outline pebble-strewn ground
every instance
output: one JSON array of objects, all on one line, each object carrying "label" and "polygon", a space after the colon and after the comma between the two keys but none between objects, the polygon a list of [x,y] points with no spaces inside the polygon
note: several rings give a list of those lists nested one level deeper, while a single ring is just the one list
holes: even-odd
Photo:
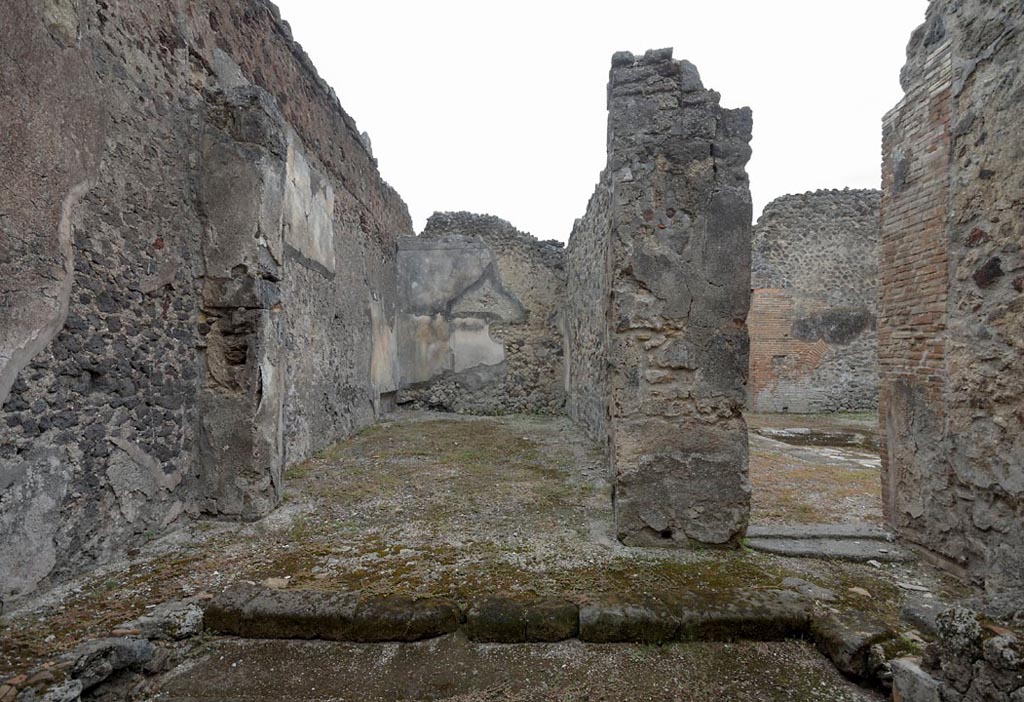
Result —
[{"label": "pebble-strewn ground", "polygon": [[[353,590],[379,594],[442,595],[462,600],[482,594],[552,594],[580,600],[611,593],[627,596],[666,591],[726,591],[741,588],[777,588],[787,576],[798,576],[839,592],[838,606],[857,606],[891,617],[899,610],[900,592],[894,580],[922,582],[935,589],[942,583],[922,567],[864,565],[784,558],[750,551],[633,549],[621,546],[613,537],[610,489],[602,457],[565,418],[524,417],[478,418],[412,412],[381,423],[288,472],[286,502],[270,516],[255,524],[199,522],[147,545],[125,562],[108,565],[5,616],[0,636],[0,677],[71,647],[83,638],[103,635],[157,603],[190,596],[206,597],[241,579],[278,587]],[[772,476],[754,444],[754,513],[789,520],[802,516],[800,508],[777,510],[777,493],[765,503],[757,485]],[[811,474],[798,481],[787,477],[773,488],[803,496]],[[864,588],[870,597],[850,592],[851,587]]]},{"label": "pebble-strewn ground", "polygon": [[755,523],[841,523],[858,522],[882,525],[880,462],[877,446],[877,415],[873,413],[843,413],[839,414],[752,414],[747,417],[750,433],[750,474],[753,491],[751,520]]},{"label": "pebble-strewn ground", "polygon": [[173,674],[155,699],[170,702],[311,700],[338,702],[391,702],[419,700],[466,702],[863,702],[883,699],[848,682],[806,643],[790,642],[722,644],[685,644],[661,646],[583,644],[575,641],[556,644],[482,645],[450,637],[417,644],[356,645],[324,642],[228,641],[217,643],[195,665]]}]

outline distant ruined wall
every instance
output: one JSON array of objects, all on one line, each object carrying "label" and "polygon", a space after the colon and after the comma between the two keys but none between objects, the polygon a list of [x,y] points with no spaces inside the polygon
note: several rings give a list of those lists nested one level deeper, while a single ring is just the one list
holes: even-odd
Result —
[{"label": "distant ruined wall", "polygon": [[282,468],[373,420],[382,397],[397,390],[395,236],[412,232],[408,212],[398,195],[382,181],[360,135],[268,1],[258,0],[143,0],[126,4],[92,0],[13,0],[0,24],[0,75],[3,190],[0,212],[0,603],[155,536],[185,515],[253,519],[275,506],[282,495]]},{"label": "distant ruined wall", "polygon": [[609,88],[608,163],[584,217],[575,226],[568,249],[569,291],[565,325],[570,362],[567,382],[570,412],[599,440],[606,431],[614,486],[617,533],[624,544],[641,545],[737,544],[745,532],[749,511],[746,426],[743,419],[748,361],[746,318],[750,300],[751,203],[745,165],[750,155],[751,111],[720,108],[718,93],[704,89],[694,65],[671,59],[671,50],[657,50],[638,57],[622,52],[613,57]]},{"label": "distant ruined wall", "polygon": [[879,315],[880,401],[881,428],[887,446],[882,458],[885,517],[907,539],[924,547],[946,564],[995,593],[1024,589],[1024,292],[1024,171],[1021,167],[1021,125],[1024,120],[1024,9],[1014,0],[932,0],[926,23],[913,34],[901,78],[906,96],[884,119],[881,261],[882,287]]},{"label": "distant ruined wall", "polygon": [[564,402],[561,337],[557,314],[564,292],[564,248],[559,242],[541,242],[497,217],[460,212],[433,214],[419,237],[399,239],[399,314],[398,334],[400,389],[396,400],[403,405],[474,414],[532,413],[551,414],[563,412]]},{"label": "distant ruined wall", "polygon": [[758,412],[826,412],[876,409],[878,396],[877,325],[879,214],[879,191],[870,190],[823,190],[778,198],[766,206],[753,231],[752,296],[748,325],[750,336],[749,408]]}]

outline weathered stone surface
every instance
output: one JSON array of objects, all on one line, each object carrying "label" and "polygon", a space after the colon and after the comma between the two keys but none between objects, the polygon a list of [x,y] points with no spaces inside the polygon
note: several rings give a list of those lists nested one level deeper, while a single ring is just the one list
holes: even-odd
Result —
[{"label": "weathered stone surface", "polygon": [[232,586],[216,597],[208,606],[205,613],[205,627],[212,632],[255,638],[286,638],[370,642],[393,641],[415,641],[454,632],[461,625],[461,612],[453,601],[442,599],[417,599],[398,597],[361,598],[357,593],[324,592],[300,590],[276,590],[242,584]]},{"label": "weathered stone surface", "polygon": [[203,628],[203,610],[195,602],[174,601],[163,603],[148,611],[143,616],[119,625],[117,629],[137,630],[142,637],[151,640],[181,640],[199,634]]},{"label": "weathered stone surface", "polygon": [[869,656],[872,646],[882,643],[893,637],[894,632],[885,624],[873,620],[861,613],[848,612],[840,614],[824,614],[813,618],[811,625],[811,632],[816,645],[821,652],[832,660],[838,669],[845,674],[856,678],[870,680],[874,673]]},{"label": "weathered stone surface", "polygon": [[1021,352],[1022,297],[1010,274],[1024,267],[1020,243],[1024,217],[1020,208],[1019,126],[1024,115],[1024,76],[1019,69],[1024,45],[1024,12],[1017,1],[931,0],[926,23],[913,33],[901,78],[906,96],[885,118],[883,176],[879,350],[882,372],[881,419],[886,448],[883,454],[883,491],[887,521],[905,538],[927,548],[954,571],[986,586],[989,593],[1024,592],[1024,394],[1024,356]]},{"label": "weathered stone surface", "polygon": [[766,207],[753,230],[752,299],[748,323],[751,338],[749,397],[751,410],[766,412],[821,412],[877,408],[878,378],[876,320],[878,277],[879,191],[870,190],[822,190],[777,198]]},{"label": "weathered stone surface", "polygon": [[466,613],[466,633],[472,641],[504,643],[539,642],[556,642],[576,637],[579,629],[579,607],[572,602],[551,599],[535,600],[524,600],[502,597],[491,597],[474,602]]},{"label": "weathered stone surface", "polygon": [[948,605],[934,598],[927,599],[921,596],[908,596],[901,610],[901,618],[914,625],[920,633],[933,638],[938,635],[937,618],[938,614],[947,609]]},{"label": "weathered stone surface", "polygon": [[811,609],[807,597],[790,592],[772,590],[746,591],[741,589],[730,593],[700,593],[682,598],[672,605],[680,620],[678,639],[683,641],[778,640],[805,636],[809,632]]},{"label": "weathered stone surface", "polygon": [[0,32],[0,91],[5,97],[0,126],[9,143],[0,159],[10,203],[0,222],[0,472],[0,562],[16,566],[0,568],[0,600],[10,600],[160,532],[181,518],[202,514],[252,519],[274,507],[281,497],[283,467],[370,423],[397,388],[395,238],[413,231],[404,203],[381,179],[359,133],[270,4],[262,0],[109,3],[17,0],[5,7]]},{"label": "weathered stone surface", "polygon": [[1007,629],[987,623],[983,625],[974,611],[963,607],[956,607],[943,611],[937,618],[938,640],[929,650],[928,660],[941,692],[941,699],[959,702],[977,702],[992,700],[1003,702],[1015,702],[1024,695],[1024,648],[1018,635]]},{"label": "weathered stone surface", "polygon": [[585,215],[574,227],[568,250],[568,304],[565,321],[570,415],[609,450],[614,481],[618,538],[631,545],[737,544],[746,526],[749,510],[746,427],[741,416],[749,356],[745,321],[749,305],[750,199],[745,164],[750,155],[750,110],[723,110],[714,91],[704,90],[692,64],[672,60],[668,49],[637,57],[622,52],[613,59],[608,95],[609,117],[608,162]]},{"label": "weathered stone surface", "polygon": [[432,214],[421,236],[399,239],[399,301],[398,346],[402,381],[397,400],[404,405],[478,414],[518,412],[560,413],[564,404],[562,342],[558,321],[564,286],[564,250],[559,242],[541,242],[497,217],[460,212]]},{"label": "weathered stone surface", "polygon": [[751,549],[781,555],[797,557],[837,559],[858,562],[874,561],[896,563],[916,560],[913,554],[892,544],[869,540],[860,540],[845,538],[834,539],[822,538],[747,538],[744,543]]},{"label": "weathered stone surface", "polygon": [[579,636],[582,641],[593,643],[616,643],[620,642],[661,643],[672,641],[676,639],[680,624],[679,616],[668,605],[653,599],[641,602],[617,602],[613,601],[585,604],[580,606],[579,617]]},{"label": "weathered stone surface", "polygon": [[807,635],[810,625],[810,605],[806,597],[783,591],[738,591],[726,593],[691,593],[675,597],[661,596],[640,601],[605,601],[580,605],[580,640],[597,643],[624,642],[660,643],[670,641],[778,640]]},{"label": "weathered stone surface", "polygon": [[751,525],[747,531],[747,536],[753,538],[810,539],[826,539],[839,540],[843,539],[866,540],[881,542],[893,542],[893,536],[885,529],[869,524],[850,523],[851,524],[763,524]]},{"label": "weathered stone surface", "polygon": [[[412,642],[452,633],[460,627],[462,617],[461,612],[453,601],[441,598],[418,599],[402,597],[381,597],[361,600],[356,610],[351,633],[344,639],[365,642],[398,641]],[[334,637],[341,640],[340,633]]]},{"label": "weathered stone surface", "polygon": [[44,695],[40,698],[40,702],[78,702],[84,689],[81,680],[70,679],[56,685],[47,690]]},{"label": "weathered stone surface", "polygon": [[891,662],[893,677],[893,702],[943,702],[941,694],[941,682],[922,669],[917,661],[910,659],[898,659]]},{"label": "weathered stone surface", "polygon": [[357,594],[278,590],[246,585],[233,585],[211,601],[205,610],[204,625],[207,630],[218,633],[257,638],[320,638],[346,640],[353,630],[359,599]]},{"label": "weathered stone surface", "polygon": [[81,682],[83,690],[88,691],[122,671],[129,670],[139,671],[154,655],[154,645],[145,639],[135,638],[107,638],[88,642],[75,651],[75,661],[71,670],[71,676]]},{"label": "weathered stone surface", "polygon": [[790,589],[814,601],[827,602],[832,602],[836,600],[836,594],[832,589],[825,588],[803,579],[794,577],[790,577],[783,580],[783,587]]}]

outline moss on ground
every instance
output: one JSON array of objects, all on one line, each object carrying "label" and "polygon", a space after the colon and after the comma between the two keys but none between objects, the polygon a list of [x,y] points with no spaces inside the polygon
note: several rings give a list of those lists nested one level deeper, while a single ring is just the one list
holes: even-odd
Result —
[{"label": "moss on ground", "polygon": [[[57,605],[8,621],[0,634],[0,673],[25,667],[26,662],[68,649],[83,638],[103,636],[118,624],[140,615],[147,605],[221,589],[233,581],[288,577],[289,587],[388,594],[449,596],[464,602],[484,594],[565,595],[582,602],[602,595],[631,596],[701,592],[727,599],[755,589],[777,588],[787,575],[806,577],[839,593],[842,607],[856,607],[892,622],[898,615],[900,594],[885,574],[857,564],[799,562],[752,551],[625,549],[611,535],[611,501],[602,456],[571,430],[566,419],[510,417],[498,419],[436,418],[378,424],[292,468],[287,473],[289,501],[272,517],[254,524],[196,523],[184,538],[148,545],[134,562],[83,578],[78,588]],[[822,514],[798,496],[802,485],[814,477],[807,466],[798,466],[791,488],[767,495],[783,505],[785,515],[802,514],[810,522]],[[857,491],[863,483],[848,476],[838,476],[830,489]],[[870,591],[870,599],[851,594],[851,586]]]}]

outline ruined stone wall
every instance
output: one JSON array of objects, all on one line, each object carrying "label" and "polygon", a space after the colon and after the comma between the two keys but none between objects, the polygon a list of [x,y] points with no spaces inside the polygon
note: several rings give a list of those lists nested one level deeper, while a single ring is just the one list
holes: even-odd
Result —
[{"label": "ruined stone wall", "polygon": [[14,0],[0,25],[0,74],[3,192],[0,204],[0,547],[0,602],[157,535],[185,514],[251,519],[280,500],[282,467],[372,420],[380,395],[395,391],[395,235],[412,231],[406,207],[382,180],[356,129],[268,2],[235,0],[108,2],[100,0]]},{"label": "ruined stone wall", "polygon": [[1020,126],[1024,113],[1024,76],[1020,68],[1024,50],[1024,12],[1018,2],[932,0],[926,24],[913,33],[902,78],[906,96],[884,119],[881,262],[882,286],[879,320],[881,381],[880,414],[886,449],[882,459],[886,517],[904,537],[923,546],[946,564],[995,592],[1024,588],[1024,336],[1024,260],[1022,256],[1024,172],[1020,167]]},{"label": "ruined stone wall", "polygon": [[609,337],[610,333],[609,318],[611,299],[611,237],[613,230],[613,196],[611,175],[607,169],[602,172],[595,192],[589,200],[585,215],[574,223],[567,249],[567,303],[563,320],[566,355],[565,385],[567,400],[567,413],[590,437],[607,449],[609,440],[610,387],[608,377]]},{"label": "ruined stone wall", "polygon": [[[743,419],[748,361],[747,315],[750,295],[751,205],[745,165],[750,155],[751,111],[722,109],[717,93],[704,89],[694,65],[671,59],[671,50],[659,50],[637,57],[625,52],[613,56],[609,88],[608,164],[586,215],[577,225],[569,246],[570,272],[599,272],[605,255],[608,275],[591,288],[571,279],[567,322],[569,354],[585,354],[570,363],[570,408],[592,431],[602,426],[597,405],[606,397],[607,429],[614,483],[616,524],[620,541],[637,545],[735,544],[743,536],[749,512],[746,426]],[[602,348],[607,372],[593,376],[575,371],[600,366]],[[589,390],[579,387],[606,378],[606,389]],[[611,290],[608,300],[589,296]]]},{"label": "ruined stone wall", "polygon": [[497,217],[462,212],[433,214],[420,236],[399,240],[399,294],[401,310],[398,328],[399,365],[401,374],[398,402],[404,405],[475,414],[560,413],[564,406],[561,333],[558,324],[559,305],[564,293],[564,248],[558,241],[541,242]]},{"label": "ruined stone wall", "polygon": [[761,412],[825,412],[877,409],[878,382],[876,325],[878,281],[879,192],[871,190],[824,190],[778,198],[767,206],[755,226],[753,236],[752,285],[753,289],[749,319],[750,345],[749,408]]}]

